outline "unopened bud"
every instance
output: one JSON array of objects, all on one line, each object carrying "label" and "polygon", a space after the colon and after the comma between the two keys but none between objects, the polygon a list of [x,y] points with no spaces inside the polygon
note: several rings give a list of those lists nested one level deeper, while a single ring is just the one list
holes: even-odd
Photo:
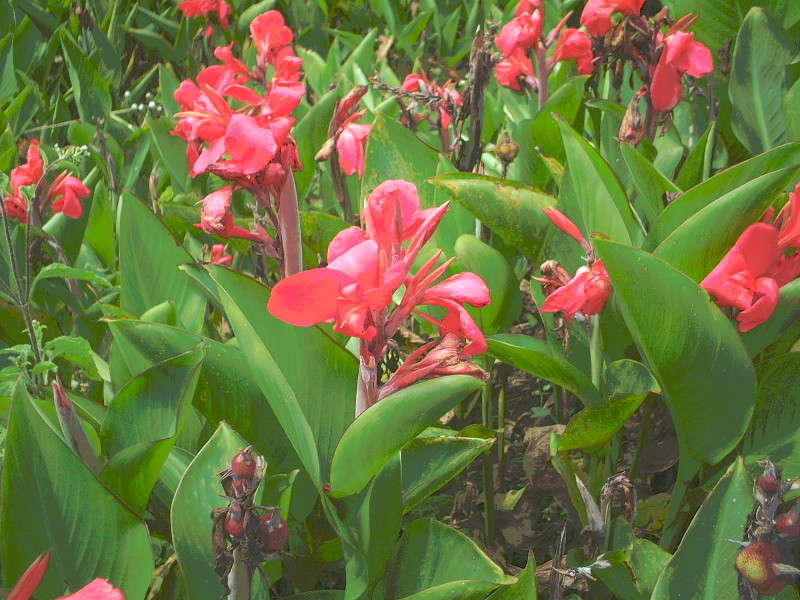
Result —
[{"label": "unopened bud", "polygon": [[503,162],[509,164],[515,160],[518,155],[520,147],[518,143],[509,138],[507,138],[497,146],[495,151],[499,159]]}]

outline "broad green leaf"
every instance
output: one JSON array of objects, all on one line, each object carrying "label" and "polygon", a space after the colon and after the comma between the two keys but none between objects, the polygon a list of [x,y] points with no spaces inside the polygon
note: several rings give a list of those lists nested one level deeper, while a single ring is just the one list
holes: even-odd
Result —
[{"label": "broad green leaf", "polygon": [[676,185],[683,189],[689,189],[698,184],[708,177],[708,174],[703,172],[705,168],[710,168],[710,162],[712,161],[716,142],[716,137],[718,129],[717,125],[717,121],[712,121],[701,138],[694,143],[688,155],[684,161],[678,174],[676,181]]},{"label": "broad green leaf", "polygon": [[453,436],[424,436],[413,440],[402,449],[403,512],[410,511],[426,498],[452,480],[478,456],[493,445],[493,439]]},{"label": "broad green leaf", "polygon": [[337,447],[332,461],[330,479],[332,497],[342,497],[354,494],[362,490],[393,456],[420,433],[471,393],[481,388],[485,384],[476,378],[464,375],[455,375],[422,382],[403,389],[385,398],[360,415],[345,432]]},{"label": "broad green leaf", "polygon": [[501,237],[510,245],[519,249],[530,257],[535,263],[541,262],[546,240],[551,230],[551,223],[542,210],[556,205],[555,197],[520,183],[473,174],[455,173],[439,176],[431,180],[432,184],[443,189]]},{"label": "broad green leaf", "polygon": [[279,424],[271,407],[261,393],[251,374],[246,358],[240,350],[188,331],[160,324],[124,319],[109,320],[109,327],[117,344],[123,349],[123,356],[132,372],[140,372],[152,365],[183,353],[201,343],[208,348],[201,370],[193,404],[211,423],[225,421],[242,433],[267,460],[282,472],[287,472],[299,466],[298,460]]},{"label": "broad green leaf", "polygon": [[193,350],[158,363],[138,375],[122,388],[112,402],[104,421],[101,437],[108,454],[113,455],[101,474],[101,479],[137,512],[144,510],[166,459],[176,442],[185,420],[187,400],[190,405],[198,379],[200,366],[206,351],[204,346],[200,345]]},{"label": "broad green leaf", "polygon": [[767,321],[742,335],[745,344],[751,357],[755,357],[784,332],[786,331],[800,319],[800,280],[796,280],[780,288],[780,300],[775,310]]},{"label": "broad green leaf", "polygon": [[205,300],[192,286],[191,279],[177,267],[193,260],[188,252],[178,245],[158,218],[133,195],[127,193],[122,196],[117,218],[117,226],[119,245],[119,265],[121,285],[120,307],[138,316],[150,308],[167,300],[173,300],[177,306],[180,322],[190,331],[199,331],[202,325],[206,304]]},{"label": "broad green leaf", "polygon": [[31,286],[31,294],[35,290],[36,286],[40,281],[53,278],[62,279],[74,279],[86,281],[102,288],[107,288],[111,287],[111,283],[103,277],[91,271],[72,267],[58,263],[53,263],[44,267],[36,276]]},{"label": "broad green leaf", "polygon": [[742,451],[748,463],[754,466],[756,461],[768,458],[786,469],[790,475],[800,471],[800,408],[797,404],[796,400],[800,391],[800,353],[790,353],[762,362],[759,366],[759,380],[754,413],[744,440]]},{"label": "broad green leaf", "polygon": [[660,393],[660,388],[650,372],[644,364],[638,361],[627,359],[622,359],[609,364],[602,375],[601,392],[604,397],[613,397],[631,394],[637,394]]},{"label": "broad green leaf", "polygon": [[679,18],[692,13],[697,16],[697,21],[691,30],[696,33],[698,40],[711,47],[712,51],[717,52],[727,43],[735,38],[741,22],[749,8],[759,2],[752,0],[706,0],[700,3],[693,0],[665,0],[661,3],[670,9],[669,13],[672,18]]},{"label": "broad green leaf", "polygon": [[519,153],[510,170],[513,180],[539,187],[544,187],[551,177],[543,157],[557,160],[563,164],[566,157],[558,125],[552,114],[556,114],[571,123],[575,120],[582,103],[587,78],[583,76],[569,79],[554,92],[545,105],[534,118],[522,121],[511,132],[514,140],[520,145]]},{"label": "broad green leaf", "polygon": [[[671,233],[685,221],[716,200],[744,185],[764,175],[783,168],[800,165],[800,143],[791,143],[774,149],[724,170],[681,195],[664,210],[653,225],[643,246],[645,250],[652,251]],[[767,179],[761,182],[768,185],[771,182]],[[753,190],[756,194],[761,192]]]},{"label": "broad green leaf", "polygon": [[[336,216],[316,211],[302,211],[300,214],[302,226],[303,241],[314,253],[318,254],[322,257],[327,257],[327,251],[330,243],[335,236],[341,231],[350,226],[348,223]],[[307,262],[312,264],[312,259],[308,257]]]},{"label": "broad green leaf", "polygon": [[[645,362],[658,382],[671,414],[681,448],[711,464],[717,463],[735,447],[743,434],[752,411],[755,388],[755,375],[752,363],[740,338],[733,326],[710,300],[706,292],[690,279],[663,261],[643,251],[616,243],[596,239],[595,244],[611,278],[615,295],[623,317]],[[708,425],[715,422],[715,436],[708,436]]]},{"label": "broad green leaf", "polygon": [[327,93],[319,99],[303,118],[298,121],[293,128],[293,134],[296,139],[301,141],[298,145],[303,169],[295,174],[298,200],[302,201],[308,195],[316,169],[315,157],[329,136],[329,128],[339,97],[338,92],[334,90]]},{"label": "broad green leaf", "polygon": [[511,584],[515,581],[508,576],[481,551],[475,543],[463,534],[435,520],[424,518],[412,522],[408,525],[393,552],[384,581],[384,597],[388,599],[411,598],[418,600],[442,600],[446,598],[460,598],[483,597],[499,585]]},{"label": "broad green leaf", "polygon": [[797,48],[792,39],[770,13],[761,8],[752,8],[747,14],[737,37],[732,60],[729,93],[732,106],[731,124],[736,135],[752,154],[759,154],[784,142],[786,130],[782,104],[784,91],[789,87],[786,77],[786,68],[797,54]]},{"label": "broad green leaf", "polygon": [[637,150],[625,143],[621,143],[620,147],[622,155],[630,171],[633,183],[637,193],[636,204],[651,226],[665,207],[664,196],[665,192],[674,193],[681,193],[680,189],[665,176]]},{"label": "broad green leaf", "polygon": [[487,339],[489,346],[488,353],[495,358],[507,363],[512,366],[552,382],[565,388],[577,396],[585,404],[593,404],[600,401],[600,394],[587,375],[560,356],[556,356],[547,342],[523,334],[498,334]]},{"label": "broad green leaf", "polygon": [[145,126],[149,129],[155,150],[154,154],[166,168],[169,174],[171,183],[176,190],[182,193],[186,193],[190,190],[186,183],[189,179],[189,168],[186,158],[186,143],[181,139],[172,135],[170,122],[167,118],[153,119],[148,116],[145,121]]},{"label": "broad green leaf", "polygon": [[73,451],[63,441],[29,397],[22,383],[16,387],[5,447],[2,513],[0,523],[5,581],[14,584],[39,554],[53,550],[49,569],[37,592],[37,596],[52,598],[62,596],[65,584],[74,592],[98,577],[106,578],[123,591],[128,600],[144,600],[153,570],[153,561],[147,527],[137,516],[118,501],[94,476]]},{"label": "broad green leaf", "polygon": [[609,440],[627,421],[635,412],[646,398],[645,394],[632,394],[604,400],[586,407],[569,420],[563,434],[558,436],[557,451],[564,452],[591,447]]},{"label": "broad green leaf", "polygon": [[632,240],[638,243],[643,238],[643,233],[636,222],[630,207],[624,190],[615,173],[595,149],[565,121],[557,118],[560,127],[566,153],[568,157],[567,174],[571,181],[576,204],[581,218],[576,222],[585,234],[600,232],[615,240],[628,243]]},{"label": "broad green leaf", "polygon": [[225,499],[220,497],[224,492],[219,482],[218,473],[229,466],[231,458],[242,448],[249,446],[247,442],[223,422],[186,469],[175,493],[171,509],[171,532],[176,555],[182,571],[187,591],[187,597],[193,600],[219,600],[223,593],[223,589],[213,569],[215,563],[214,550],[212,543],[212,519],[210,515],[213,509],[225,506]]},{"label": "broad green leaf", "polygon": [[100,74],[92,60],[86,56],[66,30],[61,31],[61,44],[66,62],[74,96],[74,104],[81,119],[86,122],[96,122],[109,116],[112,106],[112,102],[108,83]]},{"label": "broad green leaf", "polygon": [[742,186],[704,207],[674,230],[655,250],[654,254],[672,265],[695,281],[702,281],[727,253],[747,226],[755,223],[794,178],[795,169],[787,168],[764,175]]},{"label": "broad green leaf", "polygon": [[505,257],[496,249],[483,242],[474,235],[464,234],[457,239],[454,248],[457,260],[453,263],[453,269],[462,272],[474,272],[482,278],[490,290],[491,303],[486,307],[481,309],[467,308],[474,317],[481,330],[487,335],[502,331],[517,321],[522,309],[522,302],[518,279]]},{"label": "broad green leaf", "polygon": [[739,575],[733,566],[740,547],[731,543],[729,539],[742,539],[745,525],[753,506],[752,495],[752,483],[741,459],[737,459],[718,482],[693,519],[687,530],[679,547],[660,577],[652,595],[652,600],[662,600],[682,598],[694,598],[700,600],[713,600],[738,597],[737,581]]},{"label": "broad green leaf", "polygon": [[[270,293],[263,285],[241,274],[219,267],[209,268],[209,274],[218,287],[218,292],[227,317],[250,366],[252,375],[273,409],[276,417],[313,482],[321,487],[323,474],[320,465],[320,455],[324,458],[322,468],[326,467],[337,441],[352,418],[357,366],[352,356],[315,328],[297,328],[272,318],[265,308]],[[315,365],[317,376],[309,378],[309,365]]]},{"label": "broad green leaf", "polygon": [[528,557],[526,567],[519,575],[516,583],[501,587],[489,597],[489,600],[537,600],[538,598],[536,575],[535,576],[536,566],[534,556],[532,551],[528,551]]}]

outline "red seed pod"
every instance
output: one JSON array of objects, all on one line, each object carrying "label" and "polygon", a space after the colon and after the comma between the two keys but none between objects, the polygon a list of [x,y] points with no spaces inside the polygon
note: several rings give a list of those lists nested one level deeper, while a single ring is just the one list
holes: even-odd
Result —
[{"label": "red seed pod", "polygon": [[770,474],[766,474],[762,476],[758,484],[765,493],[770,495],[776,492],[780,487],[780,482],[778,478],[774,475]]},{"label": "red seed pod", "polygon": [[758,541],[744,548],[740,551],[736,559],[736,567],[743,577],[749,581],[757,590],[770,589],[779,579],[780,574],[775,566],[781,559],[780,552],[776,546],[770,542],[764,541]]},{"label": "red seed pod", "polygon": [[236,454],[231,461],[230,467],[234,477],[246,479],[250,479],[255,475],[257,467],[257,460],[253,455],[251,450],[249,447],[244,450]]},{"label": "red seed pod", "polygon": [[229,535],[238,537],[244,535],[245,529],[244,516],[242,511],[238,504],[231,503],[224,523],[225,530]]},{"label": "red seed pod", "polygon": [[791,511],[780,515],[775,519],[776,529],[779,533],[785,534],[789,537],[795,537],[800,536],[800,515]]},{"label": "red seed pod", "polygon": [[265,548],[272,551],[279,551],[284,549],[289,539],[289,530],[286,522],[278,513],[269,513],[261,517],[259,523],[259,527],[265,538]]}]

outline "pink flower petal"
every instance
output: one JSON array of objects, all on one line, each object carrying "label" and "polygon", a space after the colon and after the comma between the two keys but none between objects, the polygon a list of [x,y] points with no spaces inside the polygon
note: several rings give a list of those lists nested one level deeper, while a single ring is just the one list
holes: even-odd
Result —
[{"label": "pink flower petal", "polygon": [[364,230],[358,227],[354,226],[339,232],[333,239],[328,247],[327,258],[328,263],[332,262],[344,253],[367,239]]},{"label": "pink flower petal", "polygon": [[278,149],[272,130],[268,128],[263,128],[255,118],[244,115],[236,114],[231,119],[224,138],[225,142],[225,149],[231,157],[232,161],[241,169],[242,174],[247,175],[253,174],[264,168],[275,155]]},{"label": "pink flower petal", "polygon": [[319,268],[302,272],[282,280],[275,285],[268,303],[268,311],[275,317],[297,326],[309,326],[330,320],[336,316],[341,287],[352,282],[352,278],[341,272],[328,268]]},{"label": "pink flower petal", "polygon": [[106,580],[98,578],[76,592],[58,600],[126,600],[122,591],[116,588]]},{"label": "pink flower petal", "polygon": [[477,274],[470,272],[464,272],[451,277],[425,291],[423,295],[423,304],[429,299],[448,299],[460,303],[468,303],[473,306],[481,308],[490,304],[491,300],[489,289],[485,282]]}]

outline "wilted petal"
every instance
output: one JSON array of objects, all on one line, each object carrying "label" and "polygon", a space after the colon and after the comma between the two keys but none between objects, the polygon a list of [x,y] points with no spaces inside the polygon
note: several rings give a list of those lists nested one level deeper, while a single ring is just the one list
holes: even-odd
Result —
[{"label": "wilted petal", "polygon": [[202,201],[201,222],[206,230],[213,231],[223,227],[223,220],[225,216],[229,211],[232,199],[233,189],[233,185],[228,185],[206,196]]},{"label": "wilted petal", "polygon": [[340,289],[345,285],[352,283],[352,279],[344,273],[328,268],[319,268],[302,272],[283,279],[275,285],[268,303],[268,310],[274,317],[298,326],[309,326],[330,320],[336,316],[340,297]]}]

